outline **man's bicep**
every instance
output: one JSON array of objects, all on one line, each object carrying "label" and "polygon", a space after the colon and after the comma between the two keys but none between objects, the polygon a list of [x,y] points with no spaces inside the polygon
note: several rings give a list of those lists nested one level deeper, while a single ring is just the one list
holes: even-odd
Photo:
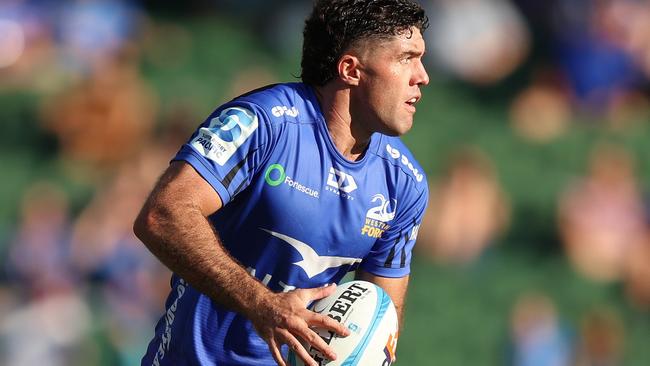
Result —
[{"label": "man's bicep", "polygon": [[211,215],[222,207],[222,200],[215,190],[191,165],[183,161],[174,161],[169,166],[161,178],[154,191],[153,198],[161,200],[170,203],[188,204],[198,208],[205,217]]}]

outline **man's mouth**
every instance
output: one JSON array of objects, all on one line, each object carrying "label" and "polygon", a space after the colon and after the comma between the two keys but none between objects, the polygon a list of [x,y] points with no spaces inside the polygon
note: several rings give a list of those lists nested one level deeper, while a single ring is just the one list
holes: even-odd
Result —
[{"label": "man's mouth", "polygon": [[419,101],[420,97],[418,96],[417,96],[410,99],[405,102],[408,106],[412,108],[412,110],[415,110],[415,104]]}]

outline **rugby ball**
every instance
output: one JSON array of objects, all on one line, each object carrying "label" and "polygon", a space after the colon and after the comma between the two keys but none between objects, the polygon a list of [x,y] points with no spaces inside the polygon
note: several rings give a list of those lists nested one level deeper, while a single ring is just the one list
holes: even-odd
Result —
[{"label": "rugby ball", "polygon": [[[344,365],[365,365],[388,366],[394,362],[398,335],[398,319],[395,307],[387,293],[380,287],[370,282],[355,280],[339,285],[333,294],[315,302],[310,306],[310,310],[326,315],[345,325],[350,331],[350,335],[346,337],[339,337],[332,332],[318,328],[314,329],[317,333],[334,351],[337,355],[337,360],[333,361],[326,358],[315,348],[303,343],[308,352],[319,365],[335,366]],[[290,365],[297,366],[304,365],[301,359],[290,350],[288,360]]]}]

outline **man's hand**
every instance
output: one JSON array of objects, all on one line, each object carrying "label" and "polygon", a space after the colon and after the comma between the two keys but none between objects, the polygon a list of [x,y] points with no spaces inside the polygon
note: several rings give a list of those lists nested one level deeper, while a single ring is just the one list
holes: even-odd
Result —
[{"label": "man's hand", "polygon": [[308,289],[299,289],[284,293],[273,293],[260,300],[256,311],[248,316],[258,333],[267,343],[272,354],[278,365],[287,366],[281,355],[280,346],[286,343],[306,365],[318,366],[300,342],[299,338],[316,348],[325,356],[332,360],[336,359],[336,355],[322,338],[309,327],[318,327],[333,331],[339,335],[344,336],[349,335],[349,330],[340,323],[327,316],[316,313],[307,309],[307,305],[312,301],[326,297],[334,292],[336,285],[331,285],[323,287]]}]

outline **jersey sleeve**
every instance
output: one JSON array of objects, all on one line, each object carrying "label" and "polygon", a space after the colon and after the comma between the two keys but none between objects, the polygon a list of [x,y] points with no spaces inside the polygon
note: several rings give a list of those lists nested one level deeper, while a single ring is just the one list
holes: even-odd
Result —
[{"label": "jersey sleeve", "polygon": [[266,156],[271,144],[273,133],[268,117],[263,110],[253,103],[243,102],[232,102],[222,106],[212,113],[198,128],[187,143],[183,145],[173,160],[180,160],[188,163],[212,186],[219,195],[224,205],[232,200],[236,195],[249,185],[254,174],[258,171]]},{"label": "jersey sleeve", "polygon": [[403,277],[410,273],[410,265],[412,257],[412,251],[415,244],[419,228],[425,212],[428,201],[428,189],[425,184],[423,189],[419,193],[402,211],[391,225],[376,242],[370,252],[363,260],[360,265],[362,269],[377,276],[394,278]]}]

